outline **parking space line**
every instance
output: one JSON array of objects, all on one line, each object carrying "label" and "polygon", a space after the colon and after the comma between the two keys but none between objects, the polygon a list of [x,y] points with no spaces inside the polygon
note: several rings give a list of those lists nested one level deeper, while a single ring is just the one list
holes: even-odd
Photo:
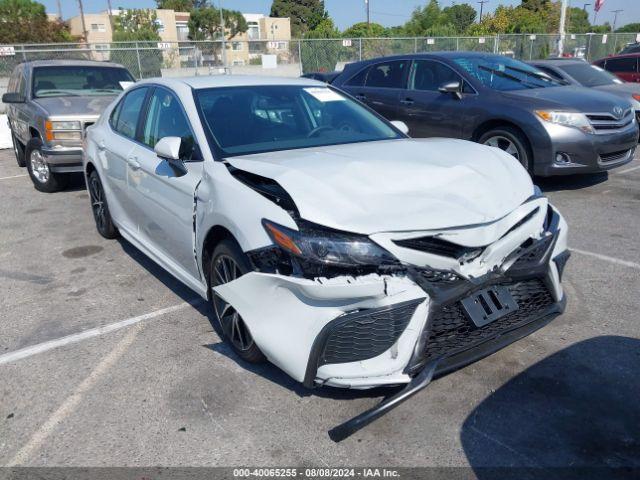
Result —
[{"label": "parking space line", "polygon": [[147,320],[180,310],[187,307],[199,305],[202,301],[201,299],[195,299],[148,313],[103,326],[86,330],[81,332],[45,342],[11,352],[0,355],[0,365],[6,364],[73,343],[79,342],[83,340],[102,335],[133,325],[142,321]]},{"label": "parking space line", "polygon": [[592,252],[582,250],[574,248],[570,248],[570,251],[583,255],[588,256],[619,265],[640,270],[640,263],[633,262],[612,257]]},{"label": "parking space line", "polygon": [[4,180],[29,176],[26,174],[20,174],[11,176],[4,177],[0,177],[0,180]]},{"label": "parking space line", "polygon": [[81,401],[84,395],[97,383],[98,379],[114,365],[134,341],[142,326],[138,324],[138,327],[129,332],[82,382],[75,390],[58,408],[37,431],[33,434],[29,440],[15,455],[6,465],[10,467],[19,465],[25,463],[33,452],[40,447],[53,432],[58,425],[65,419],[72,414]]},{"label": "parking space line", "polygon": [[623,174],[627,173],[640,169],[640,166],[636,166],[631,168],[617,172],[614,173],[618,174]]}]

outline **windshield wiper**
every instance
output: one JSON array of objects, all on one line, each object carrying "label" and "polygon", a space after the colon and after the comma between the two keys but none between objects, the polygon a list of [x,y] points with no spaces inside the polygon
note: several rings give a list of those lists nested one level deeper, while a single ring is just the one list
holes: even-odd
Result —
[{"label": "windshield wiper", "polygon": [[71,92],[64,90],[39,90],[35,93],[38,97],[43,96],[48,96],[49,94],[56,95],[58,95],[79,96],[79,94]]}]

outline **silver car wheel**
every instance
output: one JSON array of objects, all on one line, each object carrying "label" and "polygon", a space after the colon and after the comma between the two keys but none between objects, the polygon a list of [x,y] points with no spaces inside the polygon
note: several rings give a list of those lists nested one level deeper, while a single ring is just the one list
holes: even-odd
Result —
[{"label": "silver car wheel", "polygon": [[[234,347],[241,351],[248,351],[253,345],[253,339],[242,318],[235,309],[214,291],[213,293],[214,297],[213,302],[216,316],[223,331]],[[211,281],[213,287],[233,281],[242,275],[241,271],[235,260],[231,257],[227,255],[221,255],[216,258],[213,268],[213,277]]]},{"label": "silver car wheel", "polygon": [[33,176],[38,182],[43,183],[47,183],[50,177],[50,171],[48,166],[39,150],[33,150],[30,155],[30,161],[31,169]]},{"label": "silver car wheel", "polygon": [[499,148],[507,153],[508,153],[521,162],[520,153],[514,142],[507,138],[503,136],[493,136],[485,140],[484,144],[488,146]]}]

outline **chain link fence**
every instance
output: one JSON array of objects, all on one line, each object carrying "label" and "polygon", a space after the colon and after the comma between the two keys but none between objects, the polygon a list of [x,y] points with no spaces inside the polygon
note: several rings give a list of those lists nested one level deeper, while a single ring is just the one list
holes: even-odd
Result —
[{"label": "chain link fence", "polygon": [[[0,90],[13,69],[19,63],[32,60],[82,59],[122,63],[138,79],[160,76],[178,76],[226,73],[295,76],[314,71],[331,71],[349,62],[397,54],[442,51],[478,51],[499,54],[525,60],[539,59],[558,54],[559,35],[548,35],[511,34],[485,37],[437,37],[330,39],[235,41],[134,42],[63,44],[0,45]],[[624,46],[637,40],[637,34],[577,34],[564,36],[564,54],[592,61],[619,52]]]}]

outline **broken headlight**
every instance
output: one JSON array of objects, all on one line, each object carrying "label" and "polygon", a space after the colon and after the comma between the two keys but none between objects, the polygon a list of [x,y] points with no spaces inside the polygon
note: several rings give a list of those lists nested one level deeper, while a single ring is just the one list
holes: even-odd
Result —
[{"label": "broken headlight", "polygon": [[263,225],[268,235],[277,246],[288,253],[305,261],[328,266],[343,267],[354,267],[377,266],[384,264],[398,264],[397,260],[387,251],[370,240],[367,236],[354,234],[327,229],[304,221],[297,221],[300,229],[297,231],[266,220],[263,220]]}]

